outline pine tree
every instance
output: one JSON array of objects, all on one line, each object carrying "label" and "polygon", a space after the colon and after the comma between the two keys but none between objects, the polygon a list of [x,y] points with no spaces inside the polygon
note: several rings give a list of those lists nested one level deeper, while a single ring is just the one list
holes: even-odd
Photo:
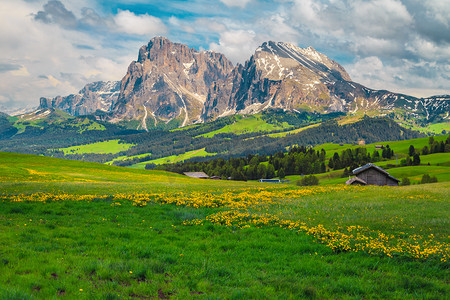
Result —
[{"label": "pine tree", "polygon": [[415,149],[413,145],[410,145],[409,150],[409,156],[413,156],[415,152]]}]

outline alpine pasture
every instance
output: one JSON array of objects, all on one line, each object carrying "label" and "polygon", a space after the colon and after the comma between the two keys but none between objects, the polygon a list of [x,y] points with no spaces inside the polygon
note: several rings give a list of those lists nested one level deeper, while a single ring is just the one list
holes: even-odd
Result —
[{"label": "alpine pasture", "polygon": [[221,299],[324,299],[333,298],[352,299],[369,298],[388,299],[447,298],[450,291],[448,283],[450,265],[449,236],[450,182],[394,187],[356,187],[339,184],[304,187],[289,185],[191,179],[184,176],[166,172],[122,168],[99,164],[0,152],[0,299],[46,299],[53,298],[82,299],[188,299],[192,298]]}]

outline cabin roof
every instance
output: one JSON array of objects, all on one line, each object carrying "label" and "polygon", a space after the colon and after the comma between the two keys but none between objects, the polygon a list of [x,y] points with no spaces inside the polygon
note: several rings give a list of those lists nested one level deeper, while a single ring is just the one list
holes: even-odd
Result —
[{"label": "cabin roof", "polygon": [[365,165],[355,169],[352,171],[354,175],[356,175],[371,168],[373,168],[384,174],[391,179],[395,181],[399,182],[401,181],[397,179],[389,174],[387,171],[380,167],[371,163],[369,163]]},{"label": "cabin roof", "polygon": [[189,177],[198,178],[209,178],[209,177],[206,173],[202,172],[184,172],[185,175]]},{"label": "cabin roof", "polygon": [[363,180],[362,179],[357,177],[352,177],[354,178],[351,178],[345,182],[348,185],[350,185],[354,183],[354,182],[358,182],[364,185],[367,185],[367,183]]}]

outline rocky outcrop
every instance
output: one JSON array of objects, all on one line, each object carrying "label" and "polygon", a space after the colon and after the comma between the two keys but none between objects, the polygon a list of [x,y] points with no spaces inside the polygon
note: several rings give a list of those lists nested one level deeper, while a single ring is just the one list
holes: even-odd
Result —
[{"label": "rocky outcrop", "polygon": [[200,121],[200,117],[210,86],[215,82],[224,80],[233,68],[232,63],[222,54],[209,51],[199,51],[182,44],[174,43],[163,37],[155,37],[148,44],[140,48],[138,60],[131,63],[125,76],[121,82],[121,88],[119,97],[112,110],[112,122],[137,119],[141,121],[141,128],[146,129],[151,125],[155,125],[160,122],[168,122],[172,120],[178,120],[180,127]]},{"label": "rocky outcrop", "polygon": [[266,42],[256,50],[255,54],[242,66],[237,66],[222,85],[217,84],[212,87],[202,115],[205,120],[214,119],[221,116],[233,113],[254,113],[271,107],[292,110],[310,107],[320,108],[336,107],[336,111],[341,109],[341,103],[330,94],[327,85],[339,81],[351,81],[350,77],[342,66],[312,48],[303,49],[291,44],[284,43]]},{"label": "rocky outcrop", "polygon": [[383,90],[372,90],[352,81],[350,77],[342,66],[310,47],[305,49],[286,43],[266,42],[256,50],[254,54],[244,65],[238,65],[223,82],[218,82],[211,87],[202,115],[203,120],[207,121],[235,113],[246,114],[256,113],[269,108],[277,108],[285,110],[308,110],[320,112],[330,112],[337,111],[349,113],[355,113],[359,111],[370,112],[380,115],[395,112],[397,118],[423,118],[430,122],[433,118],[448,118],[449,96],[439,96],[422,99]]},{"label": "rocky outcrop", "polygon": [[[121,81],[111,82],[97,82],[86,85],[79,93],[63,97],[41,98],[39,109],[56,108],[75,116],[90,114],[97,111],[97,117],[111,122],[130,121],[138,122],[132,125],[145,130],[163,123],[168,123],[172,127],[178,127],[200,122],[206,122],[221,117],[234,114],[252,114],[271,108],[294,111],[306,110],[324,113],[336,111],[348,113],[364,112],[373,115],[388,115],[399,119],[420,120],[425,123],[435,121],[449,120],[450,96],[438,96],[422,99],[383,90],[372,90],[352,81],[343,67],[311,47],[304,49],[291,44],[279,42],[267,42],[261,45],[244,65],[239,64],[235,66],[222,54],[209,51],[199,51],[179,43],[174,43],[163,37],[156,37],[140,48],[137,60],[131,63],[126,74]],[[99,114],[99,110],[107,114]]]},{"label": "rocky outcrop", "polygon": [[99,110],[105,112],[110,112],[112,105],[118,98],[120,90],[120,81],[110,81],[106,82],[102,81],[87,84],[78,94],[72,94],[64,97],[58,96],[54,98],[40,98],[40,105],[37,109],[55,108],[66,112],[74,116],[86,115],[91,114]]}]

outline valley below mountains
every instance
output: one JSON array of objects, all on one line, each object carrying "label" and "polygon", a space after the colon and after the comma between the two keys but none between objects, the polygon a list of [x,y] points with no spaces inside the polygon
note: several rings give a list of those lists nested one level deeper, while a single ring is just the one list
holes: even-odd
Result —
[{"label": "valley below mountains", "polygon": [[244,64],[234,65],[225,55],[210,51],[200,51],[162,37],[156,37],[139,49],[138,58],[130,64],[124,77],[119,81],[89,83],[76,94],[40,99],[38,110],[15,116],[0,113],[0,151],[25,153],[143,168],[147,164],[160,164],[179,160],[240,157],[251,155],[268,155],[289,150],[293,146],[314,146],[326,143],[362,144],[418,138],[430,134],[445,134],[450,132],[449,95],[420,98],[379,90],[374,90],[352,81],[351,77],[341,65],[311,47],[305,49],[283,42],[264,42]]}]

